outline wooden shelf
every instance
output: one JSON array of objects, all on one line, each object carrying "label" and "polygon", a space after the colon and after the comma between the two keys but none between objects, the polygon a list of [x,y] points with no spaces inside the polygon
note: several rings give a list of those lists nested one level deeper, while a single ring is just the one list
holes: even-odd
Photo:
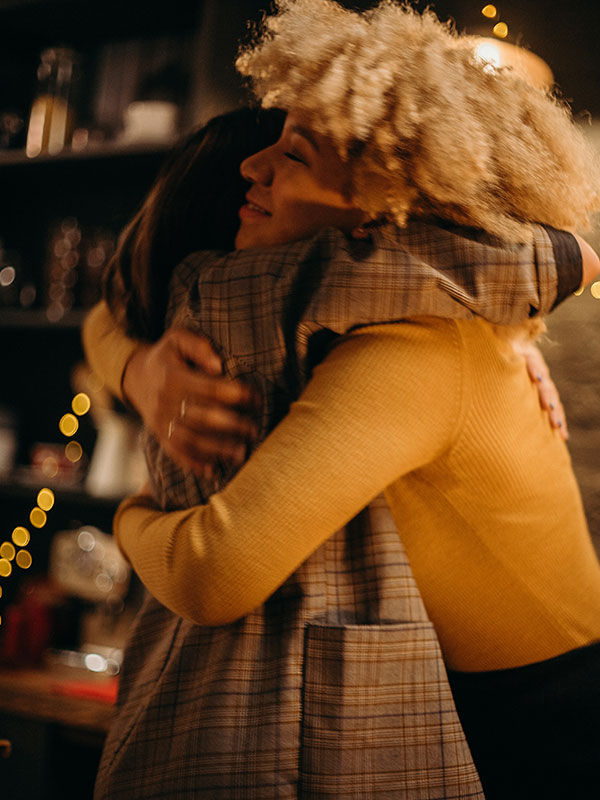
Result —
[{"label": "wooden shelf", "polygon": [[58,321],[49,321],[45,310],[28,310],[8,308],[0,308],[0,329],[17,329],[40,330],[79,330],[88,311],[88,309],[78,309],[67,313]]},{"label": "wooden shelf", "polygon": [[142,142],[130,143],[114,141],[90,146],[83,150],[72,150],[68,148],[55,155],[44,154],[31,158],[27,156],[24,150],[0,150],[0,167],[17,166],[25,166],[32,167],[40,165],[57,164],[76,162],[94,161],[105,159],[152,156],[160,157],[165,155],[178,140],[174,138],[163,142]]}]

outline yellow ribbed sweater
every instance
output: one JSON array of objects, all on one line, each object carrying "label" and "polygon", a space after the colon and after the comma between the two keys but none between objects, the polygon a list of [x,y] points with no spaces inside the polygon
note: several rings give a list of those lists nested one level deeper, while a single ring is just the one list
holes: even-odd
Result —
[{"label": "yellow ribbed sweater", "polygon": [[114,522],[120,546],[151,593],[175,612],[207,626],[232,622],[261,604],[319,545],[385,488],[427,610],[436,628],[448,667],[460,670],[484,670],[511,667],[545,659],[600,638],[600,569],[590,540],[567,450],[539,407],[537,392],[527,377],[522,359],[486,322],[425,319],[400,324],[368,327],[338,342],[289,413],[227,487],[205,505],[168,513],[159,512],[148,498],[136,497],[123,502]]}]

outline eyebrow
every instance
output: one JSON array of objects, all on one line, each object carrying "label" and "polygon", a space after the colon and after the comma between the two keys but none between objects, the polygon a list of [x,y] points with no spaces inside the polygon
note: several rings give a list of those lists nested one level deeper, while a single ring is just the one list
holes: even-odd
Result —
[{"label": "eyebrow", "polygon": [[317,152],[319,152],[319,146],[310,130],[302,126],[294,125],[291,129],[292,132],[297,134],[301,136],[306,139]]}]

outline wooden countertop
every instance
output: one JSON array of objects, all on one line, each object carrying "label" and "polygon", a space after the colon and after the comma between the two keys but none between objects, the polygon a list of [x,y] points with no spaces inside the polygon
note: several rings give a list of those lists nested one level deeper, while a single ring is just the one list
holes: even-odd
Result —
[{"label": "wooden countertop", "polygon": [[0,669],[0,712],[52,722],[73,728],[79,728],[104,734],[108,729],[114,713],[114,701],[116,694],[116,678],[92,673],[88,671],[71,667],[53,666],[48,668],[32,669]]}]

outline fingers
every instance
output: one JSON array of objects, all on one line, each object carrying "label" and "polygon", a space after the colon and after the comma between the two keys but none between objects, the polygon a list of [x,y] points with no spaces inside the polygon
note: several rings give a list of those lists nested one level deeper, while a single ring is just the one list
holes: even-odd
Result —
[{"label": "fingers", "polygon": [[174,425],[171,438],[164,445],[165,453],[181,467],[204,477],[211,475],[213,466],[217,461],[222,461],[236,466],[240,465],[246,460],[248,449],[249,436],[231,435],[227,432],[213,429],[209,426],[202,426],[200,430],[195,430],[187,424],[186,420],[177,420]]},{"label": "fingers", "polygon": [[154,434],[168,456],[179,466],[199,474],[210,470],[217,459],[239,464],[244,460],[248,441],[257,435],[256,425],[251,421],[260,408],[261,400],[255,391],[241,381],[229,379],[222,374],[221,360],[215,353],[209,340],[183,329],[169,329],[156,343],[143,349],[130,360],[124,379],[127,383],[127,394],[135,399],[135,406],[148,429]]},{"label": "fingers", "polygon": [[568,440],[569,436],[566,421],[566,417],[563,405],[560,399],[558,391],[554,383],[548,374],[545,376],[540,373],[535,377],[541,407],[547,411],[552,427],[559,430],[563,439]]},{"label": "fingers", "polygon": [[222,371],[222,363],[208,338],[191,332],[182,328],[175,328],[168,331],[165,335],[170,345],[177,349],[182,359],[211,375],[220,375]]},{"label": "fingers", "polygon": [[248,416],[221,405],[197,404],[186,400],[177,416],[169,422],[169,434],[162,444],[168,456],[180,466],[204,477],[211,475],[213,463],[220,461],[239,466],[247,458],[248,444],[258,438],[258,425]]},{"label": "fingers", "polygon": [[567,428],[565,412],[557,388],[552,379],[547,365],[539,348],[530,342],[519,344],[519,350],[525,358],[526,367],[530,378],[536,387],[538,392],[540,405],[548,413],[551,426],[559,431],[564,441],[568,440],[569,436]]},{"label": "fingers", "polygon": [[197,406],[188,404],[181,423],[187,428],[191,435],[210,435],[240,440],[255,439],[258,435],[258,428],[252,419],[247,416],[238,414],[221,406]]},{"label": "fingers", "polygon": [[258,401],[256,393],[252,388],[240,381],[222,377],[215,377],[196,372],[190,371],[183,374],[178,375],[178,389],[182,398],[185,397],[189,407],[198,406],[224,405],[240,409],[254,410]]}]

